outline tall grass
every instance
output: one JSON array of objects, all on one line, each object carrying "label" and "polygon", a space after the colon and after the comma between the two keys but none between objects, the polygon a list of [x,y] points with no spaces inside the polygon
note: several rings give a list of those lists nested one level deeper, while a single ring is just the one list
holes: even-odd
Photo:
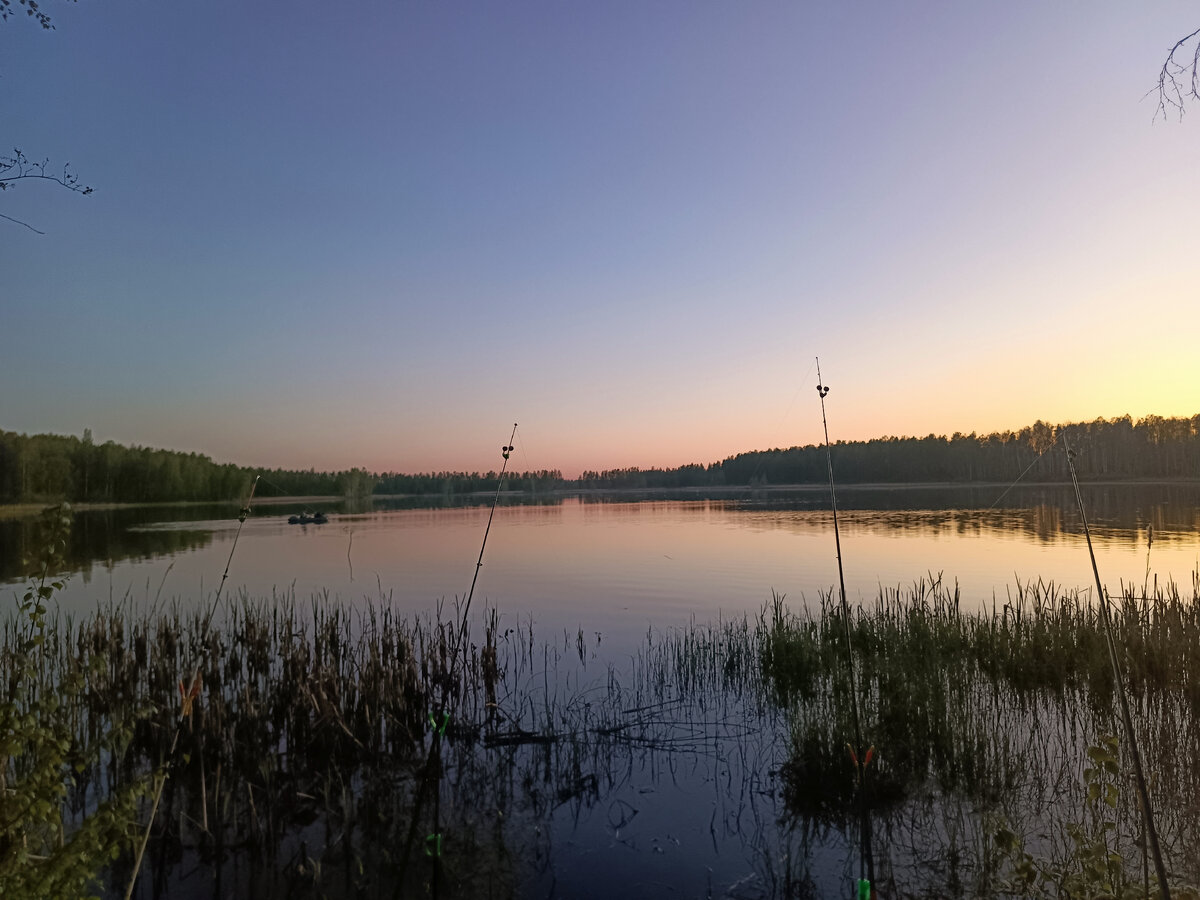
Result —
[{"label": "tall grass", "polygon": [[[958,808],[956,842],[971,835],[971,868],[985,892],[998,890],[989,873],[989,828],[1003,821],[1040,841],[1051,856],[1069,852],[1065,838],[1087,810],[1084,773],[1089,745],[1120,728],[1102,623],[1090,598],[1046,582],[1022,583],[981,611],[965,612],[958,587],[932,576],[903,589],[882,589],[873,602],[861,604],[851,623],[852,646],[860,667],[860,690],[867,740],[877,747],[879,763],[872,776],[872,811],[889,829],[926,809],[921,828],[908,833],[903,853],[892,842],[893,879],[907,880],[915,869],[929,874],[932,851],[924,841],[956,818],[946,811]],[[1123,648],[1136,729],[1153,779],[1161,826],[1179,877],[1197,881],[1197,858],[1184,850],[1200,838],[1199,782],[1193,749],[1200,738],[1197,669],[1200,659],[1200,593],[1168,585],[1147,596],[1128,588],[1117,600],[1117,643]],[[783,775],[789,810],[801,827],[848,826],[854,775],[843,748],[851,731],[847,679],[837,663],[843,639],[841,612],[827,593],[816,610],[789,611],[778,598],[762,617],[763,664],[776,700],[792,712],[792,752]],[[1140,819],[1131,790],[1122,792],[1114,822],[1129,869],[1141,872]],[[954,858],[964,865],[964,848],[958,845]]]},{"label": "tall grass", "polygon": [[[447,697],[449,715],[441,780],[442,892],[445,896],[513,897],[551,877],[560,829],[600,817],[621,821],[633,770],[645,767],[674,779],[683,760],[714,789],[712,842],[732,842],[752,860],[755,881],[768,897],[825,891],[831,861],[853,858],[854,772],[844,747],[852,738],[843,613],[828,593],[793,609],[779,596],[756,616],[649,633],[629,667],[599,664],[585,631],[543,641],[530,621],[510,625],[493,609],[470,620],[463,663],[451,665],[459,619],[450,609],[417,620],[397,617],[386,595],[356,607],[321,596],[302,602],[289,592],[264,598],[233,597],[223,618],[205,630],[201,615],[175,603],[145,609],[111,603],[82,620],[48,617],[39,692],[76,678],[83,687],[63,704],[78,761],[65,808],[77,821],[115,792],[164,765],[168,775],[136,896],[164,896],[190,881],[196,890],[263,896],[419,897],[428,889],[428,869],[399,866],[413,824],[413,799],[431,738],[431,697]],[[968,609],[956,585],[932,576],[858,604],[849,623],[866,741],[876,747],[869,789],[881,886],[890,895],[1004,894],[1008,870],[993,837],[1003,829],[1027,839],[1030,850],[1070,862],[1069,827],[1087,819],[1086,748],[1115,729],[1112,678],[1099,621],[1090,598],[1045,582],[1020,583],[982,609]],[[1117,622],[1135,714],[1174,876],[1200,881],[1200,861],[1187,849],[1200,844],[1200,783],[1193,748],[1200,744],[1200,583],[1189,592],[1170,585],[1119,597]],[[1115,815],[1115,845],[1137,872],[1139,828],[1131,792],[1123,791]],[[203,686],[173,754],[168,753],[180,711],[180,683],[199,667]],[[116,727],[128,736],[102,757],[84,752]],[[122,858],[109,873],[114,885],[130,875],[131,860]]]}]

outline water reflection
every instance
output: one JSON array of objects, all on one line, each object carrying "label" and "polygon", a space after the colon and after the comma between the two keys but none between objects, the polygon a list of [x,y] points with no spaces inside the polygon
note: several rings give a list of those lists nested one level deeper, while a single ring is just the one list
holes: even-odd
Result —
[{"label": "water reflection", "polygon": [[[801,602],[834,584],[837,576],[827,491],[813,489],[732,489],[713,497],[686,491],[687,500],[670,499],[663,493],[506,496],[496,513],[479,586],[482,600],[552,628],[588,628],[622,640],[612,647],[632,648],[649,627],[756,612],[775,590]],[[851,598],[866,603],[879,591],[938,571],[959,582],[967,605],[989,604],[1017,579],[1046,579],[1087,590],[1092,578],[1070,487],[1041,485],[1028,488],[845,488],[838,492],[847,585]],[[262,598],[281,591],[302,598],[325,592],[348,599],[389,597],[401,611],[421,611],[466,594],[486,523],[490,494],[378,499],[363,504],[337,500],[257,504],[242,532],[227,586]],[[165,595],[197,602],[219,582],[237,532],[237,504],[139,507],[78,511],[69,554],[70,569],[84,577],[71,580],[61,597],[64,608],[82,612],[94,607],[102,582],[109,596],[154,597],[161,584]],[[1094,485],[1084,489],[1103,579],[1114,586],[1152,579],[1189,583],[1200,558],[1200,486],[1196,485]],[[0,579],[11,585],[22,577],[21,557],[33,543],[30,520],[0,520]],[[289,525],[287,518],[306,510],[328,514],[328,524]]]},{"label": "water reflection", "polygon": [[[1058,542],[1064,533],[1082,533],[1082,527],[1073,490],[1069,485],[1041,486],[1003,491],[1002,486],[962,488],[840,488],[838,493],[839,507],[847,522],[876,527],[927,532],[952,530],[958,533],[982,535],[991,532],[1018,532],[1045,542]],[[1082,494],[1095,538],[1145,544],[1144,533],[1152,524],[1156,541],[1193,540],[1200,529],[1200,486],[1181,484],[1122,484],[1084,487]],[[829,509],[828,495],[799,497],[782,490],[784,496],[736,501],[739,508],[785,511]]]},{"label": "water reflection", "polygon": [[[1077,513],[1074,492],[1070,484],[1020,486],[992,485],[838,486],[839,510],[888,511],[970,511],[978,514],[1046,507]],[[1152,523],[1156,530],[1194,532],[1200,524],[1200,484],[1175,482],[1083,484],[1082,493],[1090,521],[1118,528],[1132,528]],[[574,494],[581,502],[601,504],[652,500],[695,501],[709,499],[744,509],[825,510],[830,506],[827,486],[780,487],[776,488],[739,488],[645,492],[589,492]]]},{"label": "water reflection", "polygon": [[[145,528],[148,516],[145,508],[104,509],[76,513],[65,555],[69,572],[81,574],[86,583],[96,568],[111,569],[123,561],[156,559],[199,550],[208,546],[214,538],[210,529],[194,527],[197,515],[202,515],[206,507],[154,508],[155,528]],[[27,573],[22,559],[35,557],[39,551],[36,516],[24,518],[0,520],[0,583],[20,581]]]}]

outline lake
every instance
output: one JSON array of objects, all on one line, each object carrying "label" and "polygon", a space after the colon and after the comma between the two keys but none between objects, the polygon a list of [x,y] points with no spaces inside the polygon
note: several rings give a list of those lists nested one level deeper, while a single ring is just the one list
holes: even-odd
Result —
[{"label": "lake", "polygon": [[[837,584],[837,569],[827,491],[783,488],[695,495],[505,497],[494,515],[474,597],[472,642],[481,641],[488,609],[498,615],[499,713],[464,710],[461,719],[478,723],[448,742],[447,777],[438,784],[450,849],[443,863],[446,896],[751,898],[845,895],[859,867],[839,644],[808,688],[761,669],[767,631],[751,635],[720,626],[758,618],[776,594],[819,617],[819,598]],[[213,730],[169,783],[170,833],[140,879],[137,896],[388,896],[428,732],[407,752],[362,749],[375,735],[371,721],[312,712],[366,684],[367,655],[311,666],[298,699],[277,658],[263,657],[255,676],[253,646],[232,635],[204,681]],[[922,672],[928,649],[889,662],[884,647],[862,657],[866,725],[880,746],[879,795],[871,805],[880,833],[881,879],[893,894],[933,896],[986,875],[990,832],[1003,820],[1035,833],[1059,834],[1080,816],[1080,769],[1088,743],[1118,729],[1103,681],[1081,643],[1047,656],[1018,640],[1032,625],[1001,632],[1033,661],[1007,674],[957,652]],[[450,618],[470,587],[488,518],[491,497],[258,504],[239,532],[236,507],[168,506],[77,512],[68,555],[73,574],[55,602],[78,619],[99,607],[192,611],[207,608],[228,565],[227,598],[246,597],[269,620],[272,605],[319,618],[324,598],[362,613],[386,609],[412,619]],[[848,596],[870,611],[880,590],[938,578],[957,591],[964,612],[1005,606],[1020,581],[1093,593],[1091,566],[1070,487],[842,488],[838,513]],[[1105,586],[1177,583],[1191,596],[1200,558],[1200,486],[1175,484],[1087,485],[1083,495]],[[1200,821],[1185,801],[1199,790],[1191,760],[1200,698],[1185,680],[1142,695],[1134,712],[1157,784],[1170,786],[1161,826],[1175,854],[1200,840]],[[29,520],[0,520],[0,589],[17,596],[20,554],[35,544]],[[177,674],[167,662],[151,679],[129,650],[108,657],[114,683],[153,681],[170,697]],[[1126,848],[1136,835],[1137,806],[1124,794],[1118,826]],[[288,524],[288,517],[317,507],[328,515],[326,524]],[[324,646],[351,647],[362,624],[351,615],[342,638]],[[224,782],[206,787],[203,759],[219,760]],[[163,729],[145,738],[148,759],[170,728],[170,705]],[[263,843],[259,816],[271,819],[278,843]],[[287,642],[296,625],[256,630]],[[330,792],[331,777],[358,787]],[[1044,661],[1068,658],[1060,676]],[[232,734],[273,735],[246,744]],[[124,894],[116,875],[105,896]],[[1194,858],[1176,871],[1195,877]]]},{"label": "lake", "polygon": [[[651,629],[756,614],[777,592],[796,605],[814,601],[837,584],[837,567],[827,489],[779,489],[711,497],[599,495],[505,498],[495,513],[473,602],[494,607],[513,623],[531,618],[540,632],[600,632],[610,652],[626,653]],[[302,600],[325,593],[352,604],[382,596],[401,613],[428,613],[468,594],[488,517],[490,497],[379,499],[365,508],[342,501],[257,505],[243,527],[232,560],[229,555],[238,532],[237,505],[141,507],[78,512],[68,558],[73,574],[59,600],[64,610],[79,614],[111,600],[199,602],[212,597],[228,564],[226,591],[260,598],[287,592]],[[838,493],[846,589],[851,602],[873,600],[881,586],[894,587],[939,574],[958,585],[965,608],[977,608],[1005,598],[1015,582],[1043,580],[1091,591],[1093,579],[1073,492],[1068,485],[1005,488],[999,486],[843,488]],[[1147,580],[1175,580],[1188,587],[1200,561],[1200,484],[1115,484],[1083,488],[1101,578],[1111,591]],[[28,521],[0,521],[0,592],[20,587],[20,557],[30,541]],[[288,525],[287,518],[307,508],[327,512],[326,525]]]}]

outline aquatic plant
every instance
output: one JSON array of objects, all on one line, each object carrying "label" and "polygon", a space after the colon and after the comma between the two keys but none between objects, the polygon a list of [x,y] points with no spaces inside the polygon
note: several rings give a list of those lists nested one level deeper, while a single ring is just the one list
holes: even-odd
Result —
[{"label": "aquatic plant", "polygon": [[0,895],[9,898],[81,897],[96,889],[100,870],[132,842],[132,811],[144,785],[136,780],[118,790],[106,791],[104,797],[72,818],[63,811],[70,792],[81,784],[80,774],[128,739],[133,708],[111,722],[110,729],[90,730],[85,740],[76,740],[73,726],[85,716],[84,673],[76,666],[59,667],[55,650],[56,622],[48,622],[48,605],[64,584],[59,574],[71,520],[70,509],[62,506],[45,509],[39,521],[38,555],[32,561],[29,583],[5,627],[0,665]]},{"label": "aquatic plant", "polygon": [[[1132,866],[1117,846],[1121,824],[1118,814],[1121,782],[1118,738],[1102,734],[1087,750],[1087,762],[1082,771],[1085,799],[1082,819],[1065,825],[1066,842],[1059,842],[1063,852],[1053,855],[1036,855],[1027,849],[1027,841],[1002,823],[997,827],[993,838],[1001,856],[1004,869],[999,887],[1004,893],[1026,898],[1141,898],[1161,889],[1157,877],[1151,878],[1145,833],[1139,836],[1138,843],[1142,857],[1140,866]],[[1177,897],[1195,900],[1200,894],[1195,888],[1177,885],[1170,890]]]},{"label": "aquatic plant", "polygon": [[[860,665],[862,710],[879,753],[872,807],[884,830],[881,853],[897,868],[896,845],[886,837],[889,819],[912,818],[915,808],[941,808],[941,822],[954,820],[945,810],[966,803],[965,828],[973,840],[971,877],[987,875],[988,835],[978,824],[986,815],[1003,815],[1015,833],[1068,836],[1091,795],[1077,765],[1088,753],[1085,737],[1114,729],[1113,680],[1100,611],[1080,595],[1047,583],[1018,584],[1005,600],[979,612],[964,612],[958,588],[937,576],[916,581],[909,589],[882,589],[873,604],[860,606],[850,628]],[[1164,846],[1173,846],[1176,870],[1194,880],[1197,874],[1180,850],[1196,839],[1198,822],[1192,794],[1199,786],[1188,748],[1200,737],[1192,676],[1200,659],[1200,590],[1189,596],[1170,584],[1149,598],[1128,590],[1118,602],[1113,631],[1133,677],[1132,716],[1158,791],[1164,793],[1162,820]],[[850,690],[848,680],[822,662],[841,649],[841,607],[830,594],[821,595],[819,612],[789,613],[779,598],[762,614],[763,664],[774,697],[792,716],[792,751],[781,773],[789,812],[798,828],[847,828],[853,784],[844,764],[844,733],[851,726],[837,698]],[[1112,846],[1132,867],[1143,843],[1137,802],[1123,799],[1116,813],[1122,838]],[[910,846],[901,855],[911,861],[921,856]],[[937,832],[932,815],[925,820],[925,831]]]},{"label": "aquatic plant", "polygon": [[[649,633],[628,667],[595,664],[596,639],[583,629],[539,638],[532,623],[485,610],[467,618],[451,605],[426,617],[398,617],[387,594],[352,604],[321,595],[302,602],[289,592],[256,599],[237,593],[205,629],[205,613],[180,602],[106,604],[79,622],[46,611],[42,679],[55,684],[77,671],[81,680],[64,735],[72,754],[129,721],[128,739],[81,761],[58,802],[66,835],[106,798],[142,783],[167,759],[167,777],[134,895],[157,896],[178,889],[272,896],[422,896],[430,890],[428,867],[400,864],[424,767],[439,722],[427,713],[444,696],[447,713],[439,782],[440,895],[508,897],[553,881],[561,836],[592,821],[613,829],[655,798],[631,793],[631,772],[646,769],[674,779],[683,767],[713,786],[712,842],[733,842],[752,862],[756,888],[769,897],[833,891],[828,878],[854,875],[829,861],[857,859],[855,783],[844,745],[851,730],[843,612],[832,592],[792,607],[779,595],[757,615]],[[986,607],[969,610],[956,585],[935,576],[881,592],[850,611],[849,633],[859,670],[860,711],[877,749],[871,799],[880,893],[1002,895],[1013,869],[993,837],[1002,822],[1036,859],[1061,863],[1071,851],[1071,825],[1088,822],[1087,746],[1114,726],[1101,625],[1087,597],[1044,582],[1021,583]],[[1138,586],[1115,602],[1114,626],[1128,663],[1134,719],[1163,811],[1162,837],[1173,879],[1196,881],[1200,873],[1185,849],[1200,843],[1199,781],[1190,750],[1200,739],[1194,682],[1200,655],[1200,592],[1167,584],[1145,597]],[[1122,789],[1111,815],[1124,872],[1136,874],[1141,863],[1136,802]],[[197,668],[202,683],[171,755],[168,751],[182,708],[179,681]],[[113,863],[104,880],[123,889],[134,867],[128,852]],[[11,620],[2,638],[6,660],[19,645]],[[151,821],[148,797],[136,818]]]}]

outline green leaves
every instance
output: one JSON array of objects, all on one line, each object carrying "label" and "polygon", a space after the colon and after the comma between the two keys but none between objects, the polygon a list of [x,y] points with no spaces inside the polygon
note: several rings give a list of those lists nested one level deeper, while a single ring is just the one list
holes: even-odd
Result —
[{"label": "green leaves", "polygon": [[17,608],[10,654],[4,659],[7,693],[0,696],[0,777],[5,787],[0,798],[0,896],[20,900],[48,897],[81,897],[89,895],[101,868],[129,845],[137,798],[143,789],[139,782],[117,791],[89,815],[70,824],[63,816],[70,783],[89,768],[86,760],[112,751],[111,735],[99,735],[93,746],[76,746],[69,715],[62,713],[75,707],[86,685],[82,677],[69,675],[47,680],[44,654],[59,641],[57,629],[47,630],[47,604],[64,585],[66,579],[49,577],[61,567],[71,524],[70,510],[66,505],[45,510],[39,520],[39,550],[29,575],[30,581]]},{"label": "green leaves", "polygon": [[1082,771],[1086,807],[1083,821],[1069,825],[1066,830],[1070,841],[1068,855],[1051,858],[1035,857],[1026,851],[1023,840],[1002,823],[993,833],[993,843],[1008,868],[1008,879],[1005,890],[1019,896],[1041,898],[1141,898],[1144,892],[1139,871],[1126,871],[1126,860],[1120,849],[1118,814],[1121,775],[1118,739],[1111,735],[1102,735],[1085,751],[1089,764]]}]

